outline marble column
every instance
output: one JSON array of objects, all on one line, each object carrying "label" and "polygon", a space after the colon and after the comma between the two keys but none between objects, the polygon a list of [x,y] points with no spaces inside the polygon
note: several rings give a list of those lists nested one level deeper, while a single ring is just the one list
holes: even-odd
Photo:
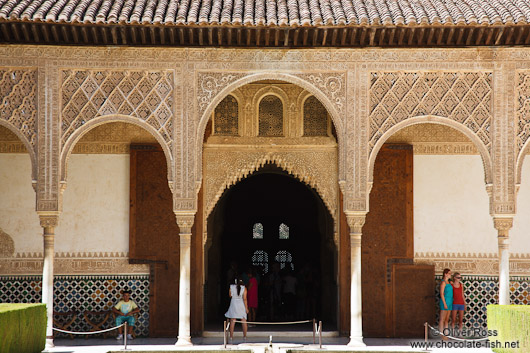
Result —
[{"label": "marble column", "polygon": [[494,225],[498,232],[499,269],[499,305],[510,305],[510,298],[509,255],[510,257],[509,248],[509,231],[513,225],[513,218],[509,217],[498,217],[494,216]]},{"label": "marble column", "polygon": [[362,228],[365,222],[366,213],[356,214],[351,214],[347,213],[347,220],[350,230],[351,262],[351,303],[350,307],[351,323],[351,330],[349,346],[364,346],[362,331],[362,293],[361,270],[361,246]]},{"label": "marble column", "polygon": [[53,336],[53,307],[54,297],[53,293],[54,287],[54,232],[58,222],[58,216],[54,215],[39,215],[41,227],[43,227],[44,253],[43,264],[42,289],[42,303],[46,304],[47,319],[46,338],[46,348],[54,347]]},{"label": "marble column", "polygon": [[192,345],[191,338],[191,327],[190,323],[191,305],[191,231],[194,221],[194,215],[184,215],[177,214],[177,221],[180,231],[179,237],[180,239],[180,269],[179,292],[179,326],[178,339],[175,345],[183,346]]}]

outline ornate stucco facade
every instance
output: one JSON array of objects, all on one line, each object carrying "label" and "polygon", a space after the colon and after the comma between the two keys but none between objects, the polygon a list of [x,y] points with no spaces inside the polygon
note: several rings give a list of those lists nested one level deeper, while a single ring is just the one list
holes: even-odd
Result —
[{"label": "ornate stucco facade", "polygon": [[[509,274],[525,276],[530,274],[528,253],[508,258],[509,233],[517,210],[517,197],[530,134],[530,49],[492,47],[451,49],[208,49],[77,47],[5,45],[0,48],[0,125],[8,130],[0,143],[2,153],[28,153],[31,163],[31,178],[36,197],[36,208],[46,240],[44,253],[17,253],[8,235],[0,231],[0,274],[42,274],[42,257],[54,253],[54,233],[63,211],[63,194],[69,187],[68,165],[75,154],[102,153],[123,154],[128,152],[128,143],[136,138],[159,143],[166,157],[168,183],[173,195],[173,208],[181,233],[181,259],[187,259],[194,217],[199,208],[198,194],[202,185],[204,194],[204,211],[207,216],[224,190],[268,162],[272,162],[317,190],[336,223],[341,205],[350,228],[352,276],[352,306],[359,305],[360,297],[355,295],[360,287],[360,246],[365,215],[369,212],[374,162],[384,142],[414,142],[414,153],[420,155],[480,155],[483,171],[483,187],[489,198],[489,212],[498,236],[499,256],[493,252],[475,254],[473,249],[451,253],[416,252],[416,263],[435,263],[437,272],[446,266],[471,274],[500,275],[500,299],[505,302]],[[326,109],[337,139],[317,138],[303,139],[293,132],[286,141],[258,137],[252,121],[255,96],[260,89],[284,98],[284,108],[288,115],[300,114],[304,96],[315,96]],[[127,264],[127,254],[78,251],[52,255],[52,271],[44,264],[44,283],[57,274],[104,273],[147,274],[148,266]],[[240,116],[249,122],[240,126],[240,138],[204,137],[215,108],[230,93],[240,100]],[[181,289],[189,285],[189,266],[184,266],[180,279]],[[140,126],[143,136],[127,131],[117,122]],[[352,337],[362,337],[361,328],[352,313]],[[291,96],[275,86],[278,81],[294,86]],[[185,308],[190,293],[182,290],[181,308]],[[339,190],[343,196],[343,204],[339,205]],[[182,318],[182,327],[190,324]],[[203,242],[208,242],[205,230]]]}]

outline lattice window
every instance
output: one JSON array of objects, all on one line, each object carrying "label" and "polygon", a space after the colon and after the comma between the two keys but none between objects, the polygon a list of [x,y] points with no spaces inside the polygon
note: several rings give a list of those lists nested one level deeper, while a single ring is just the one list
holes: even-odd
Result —
[{"label": "lattice window", "polygon": [[285,250],[282,250],[278,251],[275,257],[275,261],[279,263],[280,263],[280,268],[283,269],[287,266],[290,266],[291,270],[294,270],[294,267],[293,258],[290,252]]},{"label": "lattice window", "polygon": [[304,116],[303,120],[304,126],[304,136],[328,136],[328,116],[326,108],[322,104],[318,99],[311,95],[304,103]]},{"label": "lattice window", "polygon": [[263,225],[260,223],[255,223],[253,227],[253,239],[263,239]]},{"label": "lattice window", "polygon": [[227,97],[223,99],[215,109],[214,118],[214,134],[216,135],[233,136],[238,135],[238,102],[232,95],[228,95]]},{"label": "lattice window", "polygon": [[282,223],[279,227],[279,239],[289,239],[289,228],[286,224]]},{"label": "lattice window", "polygon": [[252,265],[257,267],[262,268],[262,274],[264,274],[268,273],[269,267],[269,263],[268,256],[267,252],[266,252],[262,250],[256,250],[252,256]]},{"label": "lattice window", "polygon": [[272,95],[268,95],[262,99],[259,105],[259,136],[283,136],[283,106],[282,101],[277,97]]}]

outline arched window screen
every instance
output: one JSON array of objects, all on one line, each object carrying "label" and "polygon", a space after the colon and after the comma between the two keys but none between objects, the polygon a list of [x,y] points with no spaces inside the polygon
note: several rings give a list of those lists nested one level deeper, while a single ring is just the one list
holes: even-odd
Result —
[{"label": "arched window screen", "polygon": [[231,95],[227,95],[218,105],[215,110],[214,117],[214,135],[234,136],[238,135],[238,101]]},{"label": "arched window screen", "polygon": [[259,136],[283,136],[283,106],[282,102],[278,97],[271,95],[265,97],[260,101],[259,108]]},{"label": "arched window screen", "polygon": [[268,273],[269,268],[269,264],[268,255],[265,251],[261,250],[256,250],[252,256],[252,265],[258,267],[262,268],[262,273],[264,274]]},{"label": "arched window screen", "polygon": [[255,223],[253,227],[253,239],[263,239],[263,225],[260,223]]},{"label": "arched window screen", "polygon": [[285,250],[279,250],[275,257],[275,261],[279,263],[280,263],[280,268],[283,269],[287,266],[290,266],[291,270],[294,270],[294,266],[293,259],[291,253]]},{"label": "arched window screen", "polygon": [[311,95],[304,103],[304,116],[303,120],[304,124],[304,136],[328,136],[327,126],[328,128],[328,114],[326,109],[318,99]]},{"label": "arched window screen", "polygon": [[289,239],[289,227],[283,223],[279,226],[279,239]]}]

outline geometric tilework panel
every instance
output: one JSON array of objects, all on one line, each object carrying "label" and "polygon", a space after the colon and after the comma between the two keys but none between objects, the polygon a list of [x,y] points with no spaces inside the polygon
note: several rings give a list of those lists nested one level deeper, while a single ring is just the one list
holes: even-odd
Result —
[{"label": "geometric tilework panel", "polygon": [[[464,317],[464,326],[468,328],[485,328],[487,325],[487,319],[486,306],[489,304],[498,304],[498,276],[462,276],[462,282],[464,285],[467,308]],[[510,278],[510,296],[511,304],[518,305],[526,305],[530,304],[530,277],[519,277],[515,276]],[[439,287],[441,280],[441,276],[435,276],[436,284],[436,324],[438,324],[439,316],[439,302],[440,298]]]},{"label": "geometric tilework panel", "polygon": [[62,127],[61,125],[63,146],[74,131],[95,117],[113,114],[120,114],[136,117],[147,122],[163,137],[167,145],[171,147],[173,136],[172,120],[174,107],[173,93],[174,80],[172,71],[116,71],[94,70],[63,70],[62,75],[62,105],[61,109]]},{"label": "geometric tilework panel", "polygon": [[492,90],[493,74],[490,72],[371,72],[370,96],[370,132],[369,141],[371,150],[384,133],[394,125],[412,117],[418,116],[433,115],[448,118],[466,126],[481,140],[489,151],[491,146]]},{"label": "geometric tilework panel", "polygon": [[[135,333],[140,336],[148,336],[149,332],[149,275],[139,276],[55,276],[54,283],[54,310],[58,312],[65,312],[73,310],[77,312],[77,319],[69,329],[73,331],[89,331],[90,327],[83,317],[83,311],[104,311],[111,310],[112,306],[116,304],[123,288],[127,287],[132,291],[131,299],[137,303],[141,310],[136,324]],[[0,276],[0,302],[7,303],[39,303],[42,299],[42,276]],[[115,326],[110,318],[103,327],[107,328]],[[57,334],[57,338],[65,335]]]}]

